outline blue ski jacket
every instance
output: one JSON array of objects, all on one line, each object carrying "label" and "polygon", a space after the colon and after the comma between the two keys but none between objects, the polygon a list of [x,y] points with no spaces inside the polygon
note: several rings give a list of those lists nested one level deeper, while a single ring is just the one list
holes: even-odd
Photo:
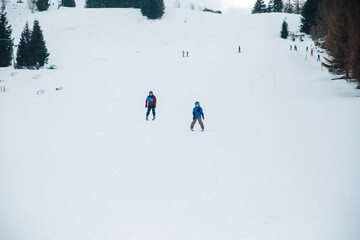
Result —
[{"label": "blue ski jacket", "polygon": [[146,99],[145,106],[156,106],[156,102],[157,102],[156,98],[153,94],[152,96],[149,95]]},{"label": "blue ski jacket", "polygon": [[193,110],[193,117],[196,118],[201,118],[201,115],[204,119],[203,109],[199,106],[200,107],[194,107]]}]

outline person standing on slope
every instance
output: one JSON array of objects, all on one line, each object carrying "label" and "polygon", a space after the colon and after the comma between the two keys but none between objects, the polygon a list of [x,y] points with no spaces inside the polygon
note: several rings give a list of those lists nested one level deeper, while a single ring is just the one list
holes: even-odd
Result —
[{"label": "person standing on slope", "polygon": [[145,106],[145,108],[148,108],[146,115],[146,119],[148,122],[148,117],[150,113],[151,109],[152,110],[153,118],[152,120],[155,120],[155,116],[156,100],[157,102],[155,95],[153,95],[153,91],[151,91],[150,90],[149,95],[146,99]]},{"label": "person standing on slope", "polygon": [[201,116],[203,120],[204,119],[204,115],[203,110],[200,106],[200,104],[197,100],[195,103],[195,107],[193,109],[193,120],[190,127],[191,131],[193,131],[194,126],[197,121],[199,121],[199,123],[202,129],[203,132],[204,130],[204,125],[201,119]]}]

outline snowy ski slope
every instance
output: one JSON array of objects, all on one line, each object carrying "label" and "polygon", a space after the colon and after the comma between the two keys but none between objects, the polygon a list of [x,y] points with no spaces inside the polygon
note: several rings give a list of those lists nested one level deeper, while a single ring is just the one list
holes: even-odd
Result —
[{"label": "snowy ski slope", "polygon": [[[52,7],[48,12],[31,14],[24,5],[11,3],[8,7],[16,45],[26,21],[39,20],[51,55],[49,63],[58,65],[58,70],[15,70],[10,67],[0,69],[0,86],[6,86],[6,93],[0,93],[0,240],[7,240],[204,240],[358,240],[360,233],[360,154],[359,121],[360,93],[344,81],[330,81],[331,77],[312,56],[306,58],[305,46],[311,46],[310,38],[297,43],[299,52],[288,51],[292,41],[280,39],[279,34],[282,21],[286,16],[291,31],[297,31],[300,16],[281,14],[247,15],[230,13],[218,15],[169,7],[161,21],[150,21],[143,18],[137,9],[83,9],[80,4],[74,9]],[[145,122],[145,99],[149,90],[153,90],[158,100],[156,121]],[[205,114],[205,133],[197,125],[194,133],[189,130],[195,100],[200,102]],[[182,50],[189,51],[190,57],[182,58]],[[44,94],[37,96],[37,90],[44,90]],[[241,44],[242,54],[236,53]]]}]

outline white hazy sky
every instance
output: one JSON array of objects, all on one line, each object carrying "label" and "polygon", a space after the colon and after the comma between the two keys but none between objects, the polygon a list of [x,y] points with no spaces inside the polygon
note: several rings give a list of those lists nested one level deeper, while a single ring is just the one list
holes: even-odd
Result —
[{"label": "white hazy sky", "polygon": [[253,7],[255,3],[255,0],[219,0],[217,1],[222,2],[222,5],[227,8],[228,7],[234,7],[249,8]]},{"label": "white hazy sky", "polygon": [[[222,10],[232,8],[252,8],[255,3],[256,0],[180,0],[181,4],[183,8],[188,8],[190,3],[196,4],[194,5],[197,6],[205,6],[209,8],[220,9]],[[165,0],[167,5],[169,6],[173,6],[176,0]]]}]

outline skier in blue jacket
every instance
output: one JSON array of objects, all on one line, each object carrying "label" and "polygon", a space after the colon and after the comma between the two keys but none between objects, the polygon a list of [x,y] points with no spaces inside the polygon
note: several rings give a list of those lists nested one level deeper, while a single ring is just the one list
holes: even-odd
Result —
[{"label": "skier in blue jacket", "polygon": [[148,120],[148,117],[150,113],[150,111],[152,111],[153,117],[152,121],[153,120],[155,120],[155,113],[156,115],[155,111],[157,100],[155,96],[154,94],[153,96],[153,91],[151,91],[150,90],[149,95],[146,99],[145,104],[145,108],[147,108],[148,109],[146,115],[146,120]]},{"label": "skier in blue jacket", "polygon": [[[197,100],[195,103],[195,107],[193,109],[193,120],[190,127],[191,131],[193,131],[194,126],[197,121],[199,121],[199,123],[202,129],[203,132],[204,130],[204,125],[202,121],[203,118],[204,120],[204,115],[203,110],[200,106],[200,104]],[[202,120],[201,118],[202,116]]]}]

